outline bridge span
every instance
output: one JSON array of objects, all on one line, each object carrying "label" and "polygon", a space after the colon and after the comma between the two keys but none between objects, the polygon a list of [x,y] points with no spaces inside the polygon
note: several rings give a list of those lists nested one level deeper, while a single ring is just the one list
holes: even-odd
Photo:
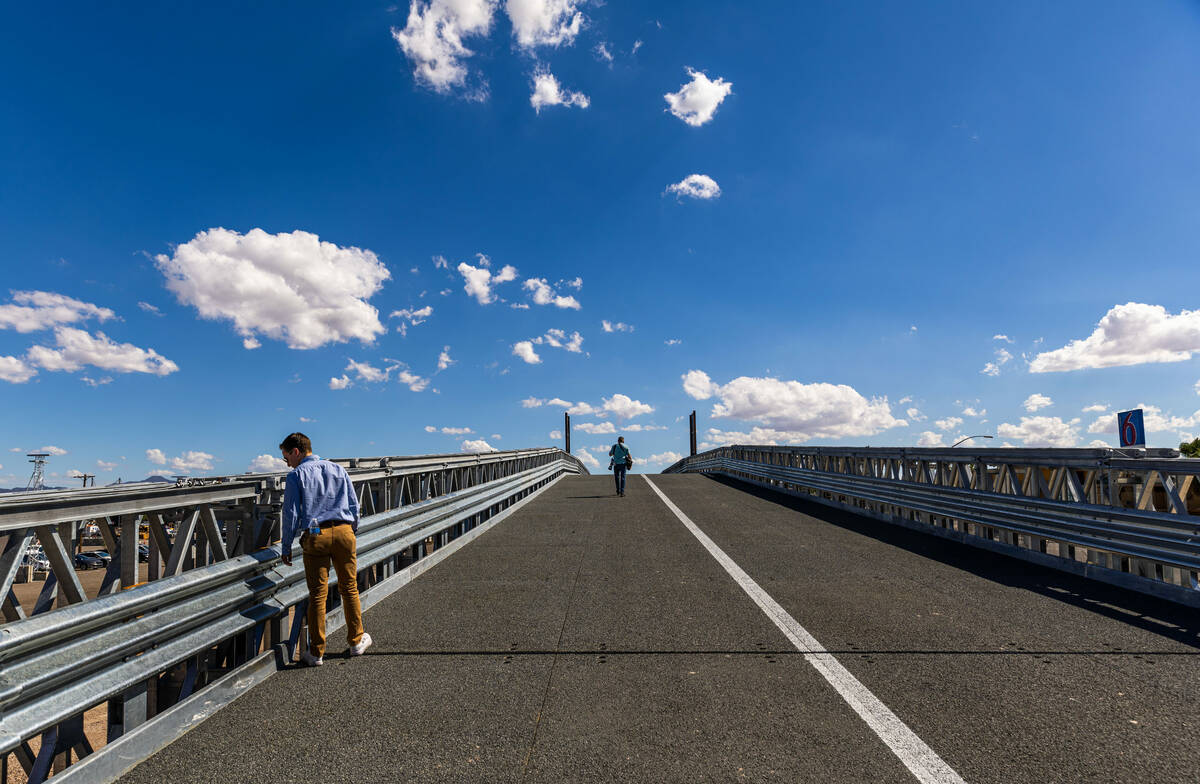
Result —
[{"label": "bridge span", "polygon": [[[1197,624],[1184,608],[806,502],[698,475],[632,476],[627,497],[615,498],[609,477],[566,477],[505,521],[366,613],[376,643],[361,660],[330,656],[323,668],[288,670],[273,676],[121,778],[123,782],[300,781],[788,781],[905,782],[1190,781],[1200,769]],[[803,652],[653,489],[652,484],[821,647]],[[871,696],[894,717],[895,726],[871,714]],[[829,674],[830,661],[846,670],[851,686]]]}]

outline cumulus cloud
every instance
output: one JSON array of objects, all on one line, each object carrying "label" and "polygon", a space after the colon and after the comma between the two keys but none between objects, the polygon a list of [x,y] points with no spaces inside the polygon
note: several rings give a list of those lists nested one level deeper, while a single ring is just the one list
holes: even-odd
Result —
[{"label": "cumulus cloud", "polygon": [[669,346],[673,346],[680,345],[682,341],[679,339],[668,339],[664,341],[665,345]]},{"label": "cumulus cloud", "polygon": [[404,309],[393,311],[388,318],[400,318],[401,322],[396,331],[406,336],[409,327],[423,324],[427,319],[431,317],[433,310],[432,306],[428,305],[419,309]]},{"label": "cumulus cloud", "polygon": [[687,71],[692,80],[673,93],[664,94],[670,113],[694,127],[698,127],[710,121],[721,102],[729,95],[733,85],[721,78],[710,80],[703,72],[697,71],[689,67]]},{"label": "cumulus cloud", "polygon": [[995,340],[1003,341],[1010,344],[1014,342],[1011,338],[1006,335],[1002,334],[993,335],[992,339]]},{"label": "cumulus cloud", "polygon": [[553,430],[549,432],[548,437],[552,440],[557,441],[563,439],[563,435],[562,431],[558,430]]},{"label": "cumulus cloud", "polygon": [[198,233],[192,240],[177,247],[173,256],[159,255],[154,258],[167,286],[181,303],[194,306],[202,318],[231,321],[237,333],[246,339],[258,334],[284,341],[292,349],[309,349],[354,339],[371,344],[385,330],[374,307],[367,302],[391,275],[372,251],[322,242],[317,235],[303,231],[271,234],[256,228],[243,235],[220,227]]},{"label": "cumulus cloud", "polygon": [[634,326],[620,322],[613,323],[606,320],[602,320],[602,328],[605,333],[622,332],[634,332]]},{"label": "cumulus cloud", "polygon": [[252,460],[247,469],[247,473],[258,473],[279,472],[289,470],[286,462],[277,455],[267,454],[261,454]]},{"label": "cumulus cloud", "polygon": [[459,264],[457,268],[464,280],[464,292],[473,297],[482,305],[489,304],[497,300],[492,287],[516,279],[518,270],[510,265],[506,265],[497,273],[493,274],[489,267],[489,261],[486,256],[480,255],[480,266],[476,267],[464,262]]},{"label": "cumulus cloud", "polygon": [[1112,308],[1101,318],[1094,331],[1086,338],[1072,341],[1062,348],[1038,354],[1030,364],[1030,373],[1057,372],[1083,369],[1185,361],[1200,351],[1200,310],[1193,311],[1183,310],[1178,314],[1171,314],[1162,306],[1130,302]]},{"label": "cumulus cloud", "polygon": [[112,310],[56,293],[41,291],[12,291],[10,304],[0,305],[0,329],[13,329],[18,332],[25,333],[42,330],[61,325],[78,322],[93,318],[102,322],[116,317]]},{"label": "cumulus cloud", "polygon": [[68,454],[68,450],[62,448],[54,445],[42,446],[38,451],[46,453],[53,456],[60,456]]},{"label": "cumulus cloud", "polygon": [[329,388],[332,390],[343,390],[351,386],[352,382],[350,378],[344,374],[339,377],[331,377],[329,384]]},{"label": "cumulus cloud", "polygon": [[944,442],[942,434],[930,431],[921,432],[917,442],[917,446],[922,447],[943,447],[947,445]]},{"label": "cumulus cloud", "polygon": [[948,431],[957,427],[963,423],[963,419],[959,417],[952,417],[954,416],[943,419],[939,419],[934,422],[934,426],[943,431]]},{"label": "cumulus cloud", "polygon": [[477,440],[463,440],[461,447],[463,452],[473,453],[494,452],[498,450],[489,444],[486,440],[479,439]]},{"label": "cumulus cloud", "polygon": [[428,378],[425,378],[415,374],[406,369],[401,369],[397,376],[398,382],[406,386],[413,392],[420,392],[427,388],[430,382]]},{"label": "cumulus cloud", "polygon": [[156,448],[146,450],[146,458],[150,463],[158,465],[164,465],[168,462],[164,452]]},{"label": "cumulus cloud", "polygon": [[102,333],[91,334],[84,330],[60,326],[54,330],[55,347],[35,345],[27,351],[27,362],[48,371],[77,371],[86,365],[119,372],[136,372],[164,376],[177,371],[178,366],[152,349],[143,349],[128,343],[117,343]]},{"label": "cumulus cloud", "polygon": [[893,417],[886,398],[866,399],[850,386],[825,383],[804,383],[767,378],[739,377],[723,385],[715,384],[703,371],[693,370],[682,377],[685,392],[697,399],[720,398],[711,411],[711,417],[744,420],[764,426],[753,430],[768,436],[772,442],[798,443],[817,438],[841,438],[874,434],[893,427],[906,426],[906,421]]},{"label": "cumulus cloud", "polygon": [[[475,53],[464,44],[464,39],[488,35],[498,0],[432,0],[428,3],[412,0],[406,26],[402,29],[392,28],[391,34],[402,51],[413,65],[415,81],[443,94],[465,85],[469,70],[463,62]],[[486,88],[477,88],[468,97],[483,98],[486,94]]]},{"label": "cumulus cloud", "polygon": [[668,186],[666,192],[673,193],[680,198],[685,196],[693,198],[708,200],[719,197],[722,193],[716,181],[707,175],[701,174],[691,174],[679,182]]},{"label": "cumulus cloud", "polygon": [[600,409],[606,413],[610,413],[621,419],[628,419],[654,412],[654,407],[633,399],[626,395],[618,393],[609,398],[604,398]]},{"label": "cumulus cloud", "polygon": [[545,406],[560,408],[566,410],[566,413],[579,416],[597,414],[603,415],[602,409],[593,406],[585,402],[574,403],[557,397],[549,399],[531,397],[522,400],[522,406],[526,408],[535,408]]},{"label": "cumulus cloud", "polygon": [[584,447],[574,448],[573,453],[576,458],[585,465],[593,469],[598,469],[600,466],[600,462],[595,456],[588,452]]},{"label": "cumulus cloud", "polygon": [[443,346],[443,349],[438,356],[437,367],[439,371],[449,368],[452,365],[457,363],[449,356],[450,346]]},{"label": "cumulus cloud", "polygon": [[1059,417],[1036,416],[1028,417],[1022,416],[1019,424],[1001,423],[997,429],[997,434],[1002,438],[1018,441],[1029,447],[1056,447],[1063,448],[1077,446],[1080,436],[1078,431],[1079,417],[1066,422]]},{"label": "cumulus cloud", "polygon": [[591,423],[587,422],[574,424],[573,428],[582,432],[594,435],[601,434],[614,434],[618,431],[612,422],[606,421],[598,423]]},{"label": "cumulus cloud", "polygon": [[25,383],[37,374],[37,369],[21,359],[13,356],[0,356],[0,380],[12,383]]},{"label": "cumulus cloud", "polygon": [[580,108],[588,108],[590,104],[590,99],[582,93],[563,89],[557,79],[549,70],[540,69],[534,73],[530,103],[538,114],[543,107],[560,105],[565,106],[574,106]]},{"label": "cumulus cloud", "polygon": [[923,421],[929,418],[927,415],[921,413],[919,409],[915,407],[906,408],[906,415],[910,420],[917,421]]},{"label": "cumulus cloud", "polygon": [[553,305],[559,308],[580,310],[582,305],[572,296],[561,296],[551,287],[545,279],[535,278],[529,278],[523,284],[523,288],[532,292],[533,303],[540,305]]},{"label": "cumulus cloud", "polygon": [[1085,413],[1089,413],[1102,412],[1107,410],[1106,406],[1102,404],[1094,404],[1086,407],[1081,410]]},{"label": "cumulus cloud", "polygon": [[655,465],[662,465],[666,466],[674,464],[683,458],[682,454],[670,450],[659,453],[653,454],[643,460],[645,463]]},{"label": "cumulus cloud", "polygon": [[582,3],[577,0],[506,0],[505,9],[512,23],[513,34],[518,44],[523,48],[530,49],[540,46],[550,46],[571,45],[581,29],[584,21],[582,13],[577,10]]},{"label": "cumulus cloud", "polygon": [[542,362],[540,355],[536,353],[532,341],[526,340],[513,344],[512,349],[512,354],[518,357],[528,364],[538,364]]},{"label": "cumulus cloud", "polygon": [[1052,398],[1038,393],[1033,393],[1022,403],[1025,410],[1030,412],[1034,412],[1053,404]]},{"label": "cumulus cloud", "polygon": [[174,472],[183,474],[199,470],[211,470],[213,466],[214,455],[200,451],[188,451],[179,456],[168,458],[161,449],[146,449],[146,458],[150,463],[158,465],[169,465]]}]

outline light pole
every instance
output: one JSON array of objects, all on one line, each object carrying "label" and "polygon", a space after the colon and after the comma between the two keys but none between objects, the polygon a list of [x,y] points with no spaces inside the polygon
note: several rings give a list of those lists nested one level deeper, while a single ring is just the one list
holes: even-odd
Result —
[{"label": "light pole", "polygon": [[950,448],[953,448],[969,440],[976,438],[984,438],[991,439],[995,436],[989,435],[970,435],[972,436],[967,436],[954,443]]}]

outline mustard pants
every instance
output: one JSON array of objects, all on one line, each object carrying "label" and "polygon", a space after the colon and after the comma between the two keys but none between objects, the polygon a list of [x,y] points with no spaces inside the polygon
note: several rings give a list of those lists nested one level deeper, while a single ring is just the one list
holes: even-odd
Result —
[{"label": "mustard pants", "polygon": [[328,590],[328,572],[331,560],[336,573],[346,625],[348,643],[352,646],[360,643],[364,631],[357,583],[356,538],[350,523],[323,528],[318,535],[304,534],[301,539],[306,580],[310,598],[307,613],[310,653],[316,657],[323,657],[326,645],[326,606]]}]

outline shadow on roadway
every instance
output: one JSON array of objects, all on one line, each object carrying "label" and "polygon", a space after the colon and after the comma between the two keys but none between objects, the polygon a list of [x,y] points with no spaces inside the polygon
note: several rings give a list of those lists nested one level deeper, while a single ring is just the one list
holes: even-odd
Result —
[{"label": "shadow on roadway", "polygon": [[1173,640],[1200,648],[1200,614],[1193,608],[1014,558],[1000,557],[988,551],[827,506],[813,501],[760,487],[723,476],[703,475],[711,480],[756,497],[927,558],[958,568],[1002,585],[1024,589],[1122,622]]}]

